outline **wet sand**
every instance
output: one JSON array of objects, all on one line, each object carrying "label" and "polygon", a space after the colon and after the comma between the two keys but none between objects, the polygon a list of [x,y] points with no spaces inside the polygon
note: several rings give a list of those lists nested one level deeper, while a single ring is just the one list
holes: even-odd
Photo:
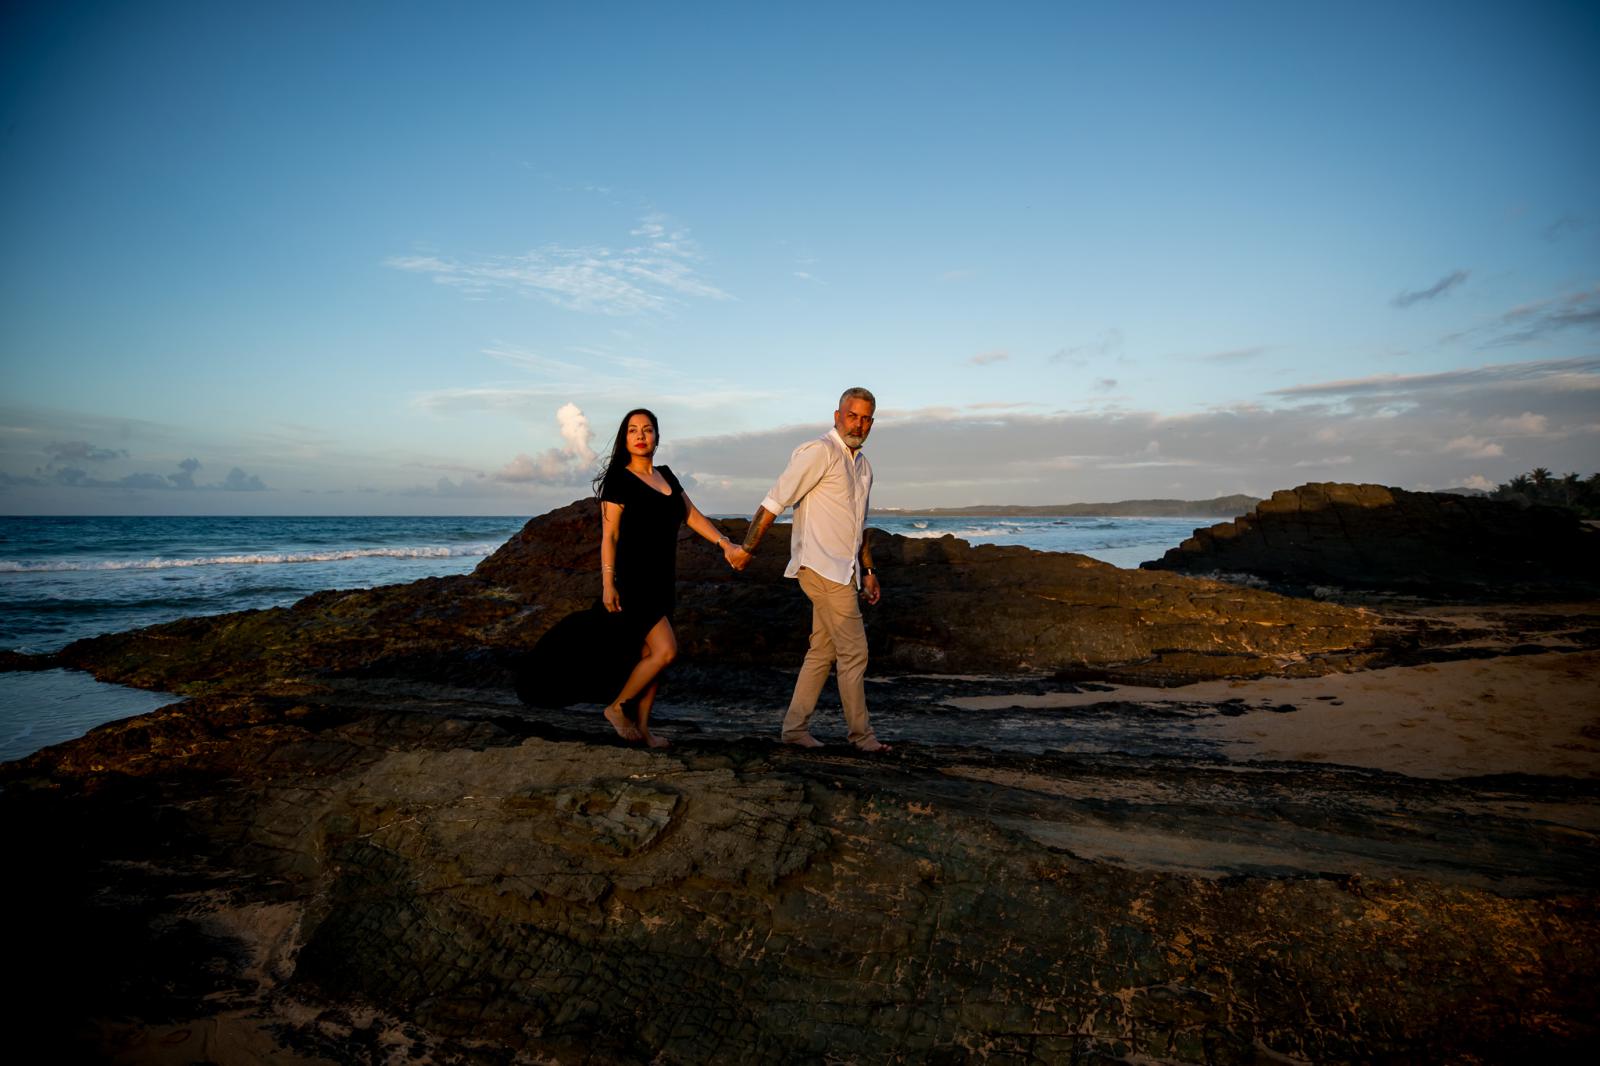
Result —
[{"label": "wet sand", "polygon": [[1027,710],[1061,712],[1067,729],[1074,714],[1133,703],[1164,710],[1197,712],[1182,728],[1196,739],[1215,741],[1227,758],[1336,764],[1396,772],[1423,778],[1454,778],[1502,774],[1522,774],[1594,779],[1600,771],[1600,651],[1502,656],[1305,678],[1209,682],[1169,689],[1106,685],[1102,691],[1000,694],[950,698],[945,704],[970,711]]}]

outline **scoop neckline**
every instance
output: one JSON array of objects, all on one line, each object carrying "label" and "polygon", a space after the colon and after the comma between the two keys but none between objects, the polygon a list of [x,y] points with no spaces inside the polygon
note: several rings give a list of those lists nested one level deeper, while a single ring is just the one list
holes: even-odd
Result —
[{"label": "scoop neckline", "polygon": [[[625,470],[639,481],[654,494],[670,498],[673,494],[673,489],[671,483],[663,473],[663,480],[668,482],[668,491],[663,493],[648,482],[629,467],[625,467]],[[654,468],[659,471],[670,469],[665,466]]]}]

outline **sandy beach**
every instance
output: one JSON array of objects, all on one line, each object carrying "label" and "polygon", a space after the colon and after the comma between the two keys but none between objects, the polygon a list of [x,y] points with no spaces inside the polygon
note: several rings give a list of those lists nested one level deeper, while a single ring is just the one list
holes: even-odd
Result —
[{"label": "sandy beach", "polygon": [[1592,779],[1600,776],[1600,651],[1507,656],[1390,668],[1316,677],[1204,682],[1178,688],[1107,686],[1105,691],[956,697],[947,703],[974,711],[1020,708],[1074,712],[1133,702],[1159,708],[1205,710],[1183,726],[1197,738],[1221,741],[1229,759],[1326,763],[1374,769],[1427,778],[1456,778],[1503,774],[1524,774]]}]

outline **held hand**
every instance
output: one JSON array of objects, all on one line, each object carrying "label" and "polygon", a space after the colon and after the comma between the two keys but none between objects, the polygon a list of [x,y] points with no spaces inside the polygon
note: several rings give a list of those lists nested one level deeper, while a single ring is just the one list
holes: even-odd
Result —
[{"label": "held hand", "polygon": [[725,557],[732,568],[737,571],[742,571],[747,567],[752,556],[741,545],[735,545],[730,542],[724,551]]},{"label": "held hand", "polygon": [[876,574],[868,573],[865,577],[863,584],[863,594],[866,601],[869,605],[876,605],[881,597],[881,587]]}]

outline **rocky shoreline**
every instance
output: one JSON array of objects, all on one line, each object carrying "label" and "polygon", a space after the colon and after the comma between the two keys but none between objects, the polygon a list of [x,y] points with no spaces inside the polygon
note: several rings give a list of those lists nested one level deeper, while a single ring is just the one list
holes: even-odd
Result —
[{"label": "rocky shoreline", "polygon": [[887,537],[874,544],[887,592],[872,627],[874,719],[897,753],[872,759],[840,745],[803,753],[770,740],[806,628],[776,545],[740,580],[690,542],[681,551],[683,650],[657,718],[676,746],[657,754],[619,745],[593,711],[525,709],[509,691],[517,652],[594,592],[592,517],[582,503],[536,519],[470,577],[310,598],[292,608],[179,623],[75,644],[48,662],[186,696],[182,702],[0,768],[0,821],[20,869],[18,970],[30,976],[18,1008],[63,1056],[125,1062],[1327,1062],[1563,1060],[1595,1048],[1600,1002],[1600,716],[1590,682],[1600,653],[1600,602],[1394,605],[1318,602],[1174,574],[1121,570],[1078,557]]}]

